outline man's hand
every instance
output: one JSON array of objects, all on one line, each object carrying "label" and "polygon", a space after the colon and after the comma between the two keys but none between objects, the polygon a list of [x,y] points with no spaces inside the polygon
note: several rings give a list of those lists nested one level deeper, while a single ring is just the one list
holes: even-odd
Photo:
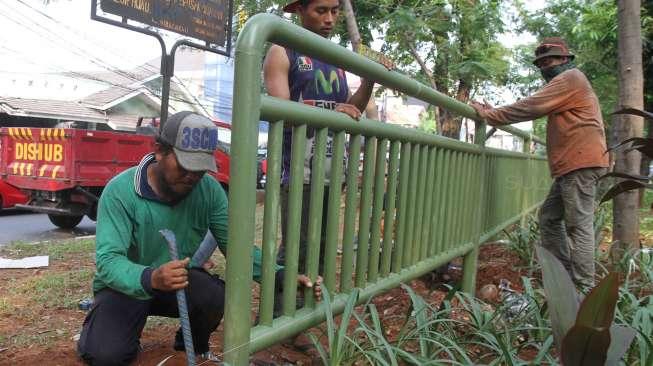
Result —
[{"label": "man's hand", "polygon": [[177,260],[166,263],[154,270],[151,277],[151,288],[164,291],[173,291],[185,288],[188,284],[188,274],[186,267],[191,259],[186,258],[183,260]]},{"label": "man's hand", "polygon": [[340,103],[336,105],[335,111],[338,112],[344,113],[348,115],[352,118],[356,120],[359,120],[361,116],[361,112],[355,105],[351,104]]},{"label": "man's hand", "polygon": [[[492,110],[493,108],[491,105],[484,101],[483,103],[476,101],[472,101],[469,105],[473,108],[474,108],[478,115],[483,119],[487,119],[488,113],[488,112]],[[491,121],[487,121],[489,125],[494,126],[494,125]]]},{"label": "man's hand", "polygon": [[322,277],[318,276],[317,280],[313,283],[308,276],[304,275],[300,275],[297,277],[298,287],[302,287],[313,288],[313,293],[317,302],[321,301],[322,297],[321,282],[322,284]]}]

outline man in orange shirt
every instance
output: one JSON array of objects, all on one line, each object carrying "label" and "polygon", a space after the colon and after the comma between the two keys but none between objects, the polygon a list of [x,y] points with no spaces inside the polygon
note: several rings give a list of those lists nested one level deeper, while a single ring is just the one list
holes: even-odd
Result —
[{"label": "man in orange shirt", "polygon": [[494,126],[533,120],[547,115],[547,152],[551,174],[554,180],[549,193],[540,210],[541,244],[553,253],[564,265],[577,285],[586,288],[594,286],[594,257],[595,245],[593,219],[597,178],[604,174],[608,165],[604,127],[598,100],[587,78],[573,63],[574,55],[570,53],[565,41],[557,36],[544,39],[536,49],[534,63],[540,70],[547,83],[534,94],[513,104],[496,108],[476,102],[470,104],[485,121]]}]

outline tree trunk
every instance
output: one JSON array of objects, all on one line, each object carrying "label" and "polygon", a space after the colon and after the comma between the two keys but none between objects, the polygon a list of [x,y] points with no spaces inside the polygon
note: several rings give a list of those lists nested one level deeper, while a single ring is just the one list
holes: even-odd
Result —
[{"label": "tree trunk", "polygon": [[[618,64],[619,104],[617,109],[629,107],[643,109],[643,84],[642,51],[640,17],[640,2],[631,0],[618,0]],[[626,251],[639,247],[639,237],[638,196],[637,190],[632,190],[616,196],[614,200],[613,213],[613,226],[614,230],[613,239],[620,244],[616,255],[621,255]],[[617,140],[622,141],[631,137],[642,136],[643,124],[643,118],[630,115],[616,115],[613,121]],[[635,150],[625,154],[622,149],[615,154],[615,171],[636,174],[640,172],[640,162],[641,154]]]},{"label": "tree trunk", "polygon": [[[350,0],[342,0],[342,4],[344,9],[347,29],[354,52],[357,52],[361,44],[361,38],[357,24],[354,12]],[[366,117],[370,119],[379,120],[378,108],[374,98],[373,94],[369,101],[365,111]]]},{"label": "tree trunk", "polygon": [[[439,108],[438,126],[437,126],[439,134],[454,139],[460,139],[460,135],[462,123],[462,117],[448,111],[443,108]],[[456,100],[466,103],[469,101],[471,90],[470,86],[466,81],[461,79],[459,82],[457,91],[455,97]]]},{"label": "tree trunk", "polygon": [[439,111],[438,127],[438,132],[440,135],[458,140],[460,137],[461,125],[460,121],[455,114],[443,108],[438,107]]},{"label": "tree trunk", "polygon": [[361,43],[361,39],[355,16],[352,5],[350,0],[342,0],[341,2],[344,10],[347,30],[354,52],[357,52],[359,47]]}]

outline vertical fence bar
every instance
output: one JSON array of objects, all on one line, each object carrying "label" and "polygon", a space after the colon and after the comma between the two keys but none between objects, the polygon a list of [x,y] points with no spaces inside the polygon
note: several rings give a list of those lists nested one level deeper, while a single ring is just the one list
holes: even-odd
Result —
[{"label": "vertical fence bar", "polygon": [[404,237],[404,242],[403,265],[405,267],[412,265],[413,252],[415,247],[413,239],[414,237],[414,223],[416,211],[417,187],[417,179],[420,156],[420,152],[422,148],[422,145],[416,145],[411,153],[410,176],[409,185],[406,230]]},{"label": "vertical fence bar", "polygon": [[[223,354],[226,362],[233,365],[244,365],[248,363],[251,313],[252,247],[255,238],[254,234],[256,199],[254,192],[256,188],[256,149],[258,137],[258,122],[260,118],[260,76],[252,71],[259,69],[263,50],[243,51],[237,47],[236,54],[238,61],[235,66],[234,75],[234,92],[232,137],[239,142],[231,148],[231,165],[239,168],[231,171],[230,180],[232,187],[229,196],[228,223],[229,227],[227,248],[230,252],[226,270],[225,305],[225,328]],[[247,40],[238,44],[248,44]],[[249,87],[237,87],[245,85]]]},{"label": "vertical fence bar", "polygon": [[358,178],[358,174],[359,160],[361,148],[361,135],[352,135],[350,142],[350,152],[348,162],[347,179],[347,188],[345,202],[345,209],[343,237],[343,254],[341,264],[341,275],[340,284],[341,292],[345,293],[349,293],[353,287],[353,281],[352,277],[353,271],[353,250],[355,227],[355,218],[357,210]]},{"label": "vertical fence bar", "polygon": [[[463,274],[462,289],[471,295],[475,295],[476,281],[476,277],[478,261],[479,248],[482,243],[478,242],[476,247],[464,256],[463,265]],[[485,149],[486,123],[476,120],[475,143],[482,148],[481,157],[480,183],[479,192],[485,192],[486,172],[486,165],[485,158],[486,154]],[[483,194],[480,200],[481,208],[480,212],[485,212],[484,207],[485,203]],[[483,219],[478,220],[479,225],[482,225]],[[479,237],[475,240],[480,241],[480,233]]]},{"label": "vertical fence bar", "polygon": [[426,179],[429,171],[428,171],[427,167],[430,149],[428,145],[423,145],[420,152],[420,163],[418,169],[419,169],[417,179],[416,205],[415,209],[416,213],[413,230],[414,232],[414,236],[413,243],[414,241],[411,263],[415,264],[420,260],[420,256],[422,245],[422,226],[423,220],[426,191]]},{"label": "vertical fence bar", "polygon": [[268,326],[272,324],[274,298],[276,259],[276,253],[278,238],[278,230],[280,195],[280,184],[283,129],[283,121],[271,122],[268,135],[267,176],[266,174],[267,182],[265,192],[264,221],[263,226],[262,249],[262,272],[260,304],[259,316],[260,324]]},{"label": "vertical fence bar", "polygon": [[385,179],[386,181],[386,156],[388,149],[388,139],[380,139],[377,145],[376,165],[375,170],[374,188],[372,218],[370,241],[370,253],[368,271],[368,281],[371,282],[377,281],[379,269],[379,263],[381,231],[381,222],[384,205],[384,195],[386,188]]},{"label": "vertical fence bar", "polygon": [[425,191],[425,197],[423,217],[420,229],[422,233],[421,236],[421,240],[419,258],[420,261],[426,259],[429,248],[432,244],[430,234],[433,230],[432,221],[433,214],[432,212],[433,198],[435,194],[434,180],[435,176],[435,164],[436,148],[431,146],[428,150],[428,163],[424,174],[426,174]]},{"label": "vertical fence bar", "polygon": [[395,241],[395,250],[393,254],[393,259],[392,272],[397,273],[403,268],[403,258],[406,245],[404,238],[407,226],[407,218],[409,183],[411,154],[412,148],[411,144],[407,142],[403,142],[401,148],[400,170],[399,191],[399,211],[397,217],[397,229]]},{"label": "vertical fence bar", "polygon": [[482,215],[481,214],[482,202],[480,201],[481,197],[481,181],[477,178],[480,176],[481,168],[481,155],[474,155],[473,160],[473,165],[471,179],[477,182],[474,186],[472,193],[473,197],[472,201],[476,204],[472,207],[470,229],[470,236],[469,240],[478,242],[478,238],[480,238],[482,229],[482,223],[480,223]]},{"label": "vertical fence bar", "polygon": [[449,212],[452,200],[450,188],[451,182],[451,171],[452,151],[448,149],[444,150],[442,176],[442,185],[441,187],[443,199],[439,208],[437,231],[437,237],[436,252],[443,252],[447,238],[447,229],[448,217],[447,212]]},{"label": "vertical fence bar", "polygon": [[438,148],[436,152],[436,158],[434,164],[434,177],[433,198],[434,202],[431,209],[432,212],[430,224],[429,246],[427,256],[430,257],[437,253],[438,237],[440,233],[442,221],[440,214],[444,199],[444,190],[442,184],[445,173],[443,166],[444,149]]},{"label": "vertical fence bar", "polygon": [[362,185],[359,213],[358,249],[356,257],[356,287],[363,288],[367,281],[366,277],[368,268],[370,230],[371,206],[374,178],[375,161],[374,157],[377,139],[374,137],[366,137],[364,151],[364,161]]},{"label": "vertical fence bar", "polygon": [[461,196],[464,191],[466,182],[464,182],[464,173],[466,169],[466,153],[459,152],[456,160],[458,169],[457,167],[455,174],[455,192],[454,196],[456,200],[456,207],[454,213],[454,224],[450,228],[452,231],[452,238],[451,244],[454,246],[460,245],[460,239],[462,231],[463,212],[465,203]]},{"label": "vertical fence bar", "polygon": [[467,153],[461,153],[459,157],[459,168],[457,171],[457,192],[455,196],[458,201],[458,208],[456,218],[456,224],[454,228],[455,243],[458,245],[462,244],[461,240],[462,236],[462,229],[464,225],[464,212],[466,203],[462,196],[465,191],[468,182],[465,182],[465,174],[467,167]]},{"label": "vertical fence bar", "polygon": [[387,189],[386,204],[384,218],[383,249],[382,253],[381,274],[384,277],[390,273],[391,265],[392,253],[397,251],[394,241],[396,231],[395,228],[395,219],[396,197],[398,170],[399,153],[400,145],[400,141],[392,141],[390,148],[390,159],[388,167]]},{"label": "vertical fence bar", "polygon": [[340,131],[335,134],[333,143],[334,147],[332,159],[331,175],[329,185],[329,192],[327,214],[326,243],[324,266],[324,284],[331,294],[335,293],[336,285],[336,272],[337,268],[336,263],[338,242],[340,226],[340,211],[342,186],[344,166],[343,166],[345,146],[345,131]]},{"label": "vertical fence bar", "polygon": [[[527,211],[530,205],[529,195],[530,189],[534,189],[528,183],[526,184],[522,184],[521,207],[522,216],[520,222],[520,227],[525,227],[527,224],[527,220],[528,216]],[[526,164],[525,174],[523,176],[524,180],[532,179],[531,172],[531,158],[530,149],[531,139],[524,139],[523,144],[523,153],[528,155],[525,160]]]},{"label": "vertical fence bar", "polygon": [[461,153],[457,151],[452,151],[450,175],[451,175],[449,183],[449,193],[451,198],[449,202],[449,207],[446,216],[447,218],[445,228],[445,235],[446,239],[444,242],[445,247],[442,250],[447,250],[453,247],[456,242],[455,229],[458,207],[458,195],[459,181],[458,174],[460,167],[460,162],[459,157]]},{"label": "vertical fence bar", "polygon": [[[312,282],[317,279],[320,256],[322,236],[322,221],[324,198],[324,181],[325,175],[324,168],[328,131],[325,127],[316,131],[312,170],[309,212],[307,234],[307,242],[306,273]],[[305,288],[304,295],[306,307],[313,308],[315,304],[313,289],[309,288]]]},{"label": "vertical fence bar", "polygon": [[306,134],[307,126],[304,124],[293,127],[292,136],[290,178],[288,205],[288,217],[285,242],[285,251],[283,295],[283,314],[287,316],[293,316],[296,308],[297,279],[299,255],[300,233],[303,189],[304,181],[304,164],[306,145]]},{"label": "vertical fence bar", "polygon": [[496,169],[494,157],[490,155],[486,154],[484,157],[485,164],[487,169],[486,173],[486,177],[485,194],[487,198],[487,202],[485,202],[485,208],[484,212],[485,216],[485,224],[484,228],[487,230],[494,226],[494,222],[495,218],[494,210],[496,207],[496,196],[492,190],[496,186],[495,181],[495,171]]},{"label": "vertical fence bar", "polygon": [[462,244],[466,243],[468,238],[468,230],[471,219],[469,215],[470,206],[473,201],[473,197],[470,193],[475,183],[471,180],[472,162],[472,155],[468,153],[464,155],[462,174],[462,179],[461,183],[462,187],[462,191],[460,197],[462,199],[461,216],[459,228],[459,243]]}]

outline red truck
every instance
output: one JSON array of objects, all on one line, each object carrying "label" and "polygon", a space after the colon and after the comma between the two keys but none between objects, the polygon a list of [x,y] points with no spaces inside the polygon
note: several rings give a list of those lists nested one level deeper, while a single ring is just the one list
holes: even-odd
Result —
[{"label": "red truck", "polygon": [[[0,129],[0,179],[20,189],[28,195],[29,201],[15,207],[48,214],[50,221],[56,226],[69,229],[77,226],[85,215],[95,221],[97,213],[97,204],[103,189],[111,178],[128,168],[137,165],[141,158],[152,150],[154,138],[152,134],[147,134],[65,128],[49,128],[6,127]],[[214,121],[218,127],[219,149],[215,152],[218,174],[212,174],[227,190],[229,181],[229,157],[230,125],[224,122]]]}]

